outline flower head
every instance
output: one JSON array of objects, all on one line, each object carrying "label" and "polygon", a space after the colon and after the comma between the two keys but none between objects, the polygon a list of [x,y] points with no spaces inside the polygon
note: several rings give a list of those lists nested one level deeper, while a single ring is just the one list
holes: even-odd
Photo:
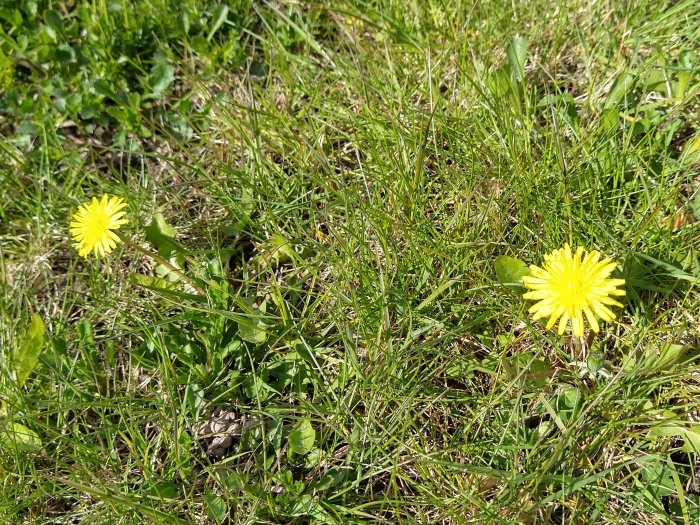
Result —
[{"label": "flower head", "polygon": [[609,306],[623,306],[611,296],[624,296],[625,291],[617,287],[624,285],[624,279],[610,279],[609,277],[617,265],[608,258],[600,260],[601,254],[595,250],[587,253],[580,246],[573,255],[570,246],[566,243],[564,247],[545,256],[543,267],[530,265],[530,275],[522,278],[525,285],[530,291],[524,294],[524,298],[538,301],[529,310],[535,320],[548,316],[547,329],[552,328],[559,318],[558,334],[563,334],[570,319],[573,334],[581,337],[584,333],[584,314],[592,329],[597,333],[599,329],[598,317],[608,322],[616,318]]},{"label": "flower head", "polygon": [[99,202],[94,196],[91,202],[82,204],[73,216],[70,225],[70,234],[74,241],[79,255],[85,257],[92,251],[98,257],[111,252],[121,240],[114,232],[129,221],[123,218],[125,212],[121,210],[127,205],[122,198],[104,194]]}]

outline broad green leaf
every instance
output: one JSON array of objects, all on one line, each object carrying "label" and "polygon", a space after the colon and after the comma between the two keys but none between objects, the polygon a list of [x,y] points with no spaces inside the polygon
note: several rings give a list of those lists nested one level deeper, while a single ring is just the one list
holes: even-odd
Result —
[{"label": "broad green leaf", "polygon": [[10,448],[30,452],[37,452],[41,450],[42,444],[41,440],[35,432],[25,426],[15,422],[6,422],[0,429],[0,443]]},{"label": "broad green leaf", "polygon": [[527,57],[528,43],[526,38],[520,37],[515,37],[509,44],[506,50],[507,60],[510,69],[511,75],[516,81],[521,81],[524,77],[526,57]]},{"label": "broad green leaf", "polygon": [[214,13],[213,20],[213,24],[211,29],[207,37],[207,41],[211,41],[212,37],[225,22],[227,19],[229,11],[229,7],[225,4],[220,4],[216,9]]},{"label": "broad green leaf", "polygon": [[523,276],[529,275],[530,271],[527,265],[522,260],[504,255],[502,255],[497,257],[494,264],[496,273],[497,279],[501,284],[521,284]]},{"label": "broad green leaf", "polygon": [[279,394],[273,388],[256,375],[248,375],[241,383],[245,394],[249,399],[261,402],[265,402],[270,395],[275,394]]},{"label": "broad green leaf", "polygon": [[168,224],[161,213],[155,213],[150,224],[144,230],[147,239],[158,252],[163,257],[167,259],[171,257],[172,253],[178,249],[178,245],[175,241],[176,234],[176,230]]},{"label": "broad green leaf", "polygon": [[700,425],[696,424],[687,428],[684,437],[684,445],[682,449],[684,452],[697,454],[700,453]]},{"label": "broad green leaf", "polygon": [[260,254],[259,259],[261,263],[266,266],[278,266],[285,263],[291,262],[295,258],[296,254],[289,240],[279,234],[275,234],[270,237],[267,242],[259,247]]},{"label": "broad green leaf", "polygon": [[505,65],[500,67],[489,76],[488,85],[490,89],[496,96],[501,97],[507,94],[511,88],[512,81],[509,75],[508,69]]},{"label": "broad green leaf", "polygon": [[670,420],[659,425],[652,427],[649,432],[649,436],[678,436],[683,438],[684,442],[682,450],[689,453],[693,452],[700,453],[700,424],[686,425],[686,422],[677,420]]},{"label": "broad green leaf", "polygon": [[178,18],[177,25],[183,35],[187,35],[190,30],[190,21],[189,16],[186,12],[182,12]]},{"label": "broad green leaf", "polygon": [[602,111],[599,124],[601,131],[605,134],[611,134],[617,130],[620,126],[621,122],[621,118],[619,114],[617,109],[610,107]]},{"label": "broad green leaf", "polygon": [[190,293],[180,291],[178,283],[158,277],[147,276],[134,273],[129,274],[129,280],[131,284],[148,289],[164,298],[174,301],[181,302],[184,300],[202,304],[208,303],[206,297]]},{"label": "broad green leaf", "polygon": [[152,485],[148,485],[144,487],[146,495],[160,499],[166,499],[173,500],[182,495],[182,488],[181,486],[170,481],[161,481]]},{"label": "broad green leaf", "polygon": [[63,30],[63,18],[59,12],[53,9],[50,9],[44,12],[44,20],[52,29],[58,33],[61,33]]},{"label": "broad green leaf", "polygon": [[697,133],[686,141],[680,156],[680,162],[682,166],[687,167],[696,164],[700,164],[700,133]]},{"label": "broad green leaf", "polygon": [[506,376],[511,380],[518,379],[521,383],[523,387],[542,387],[546,385],[548,380],[554,373],[548,362],[541,358],[536,358],[532,352],[526,352],[510,357],[504,357],[501,362]]},{"label": "broad green leaf", "polygon": [[643,365],[644,371],[651,372],[666,370],[670,368],[684,356],[689,348],[677,344],[665,343],[659,351],[652,346],[647,349],[644,354]]},{"label": "broad green leaf", "polygon": [[603,105],[604,109],[615,108],[627,93],[631,91],[635,83],[635,77],[630,72],[625,69],[617,77]]},{"label": "broad green leaf", "polygon": [[98,78],[93,82],[93,88],[97,94],[107,97],[111,99],[116,99],[117,96],[112,88],[112,85],[108,81],[104,79]]},{"label": "broad green leaf", "polygon": [[164,93],[171,85],[175,78],[173,66],[166,62],[159,62],[153,69],[149,81],[149,85],[151,89],[151,95],[156,98],[162,97]]},{"label": "broad green leaf", "polygon": [[10,366],[11,371],[15,373],[16,382],[18,386],[22,386],[36,365],[40,353],[43,348],[45,328],[42,320],[38,315],[34,314],[29,327],[19,348],[13,356]]},{"label": "broad green leaf", "polygon": [[348,470],[337,467],[331,467],[324,475],[313,483],[313,489],[316,491],[321,491],[326,490],[338,484],[343,481],[348,473]]},{"label": "broad green leaf", "polygon": [[225,520],[228,513],[228,507],[224,499],[213,492],[207,491],[204,497],[206,504],[208,517],[217,523],[221,523]]},{"label": "broad green leaf", "polygon": [[677,81],[674,86],[674,96],[680,99],[685,95],[692,76],[695,59],[695,56],[693,52],[687,50],[680,53],[678,62],[679,70],[677,73]]},{"label": "broad green leaf", "polygon": [[239,332],[239,336],[244,340],[258,345],[264,343],[267,338],[267,330],[266,332],[267,325],[258,318],[254,317],[244,321],[242,320],[238,322]]},{"label": "broad green leaf", "polygon": [[23,0],[21,4],[21,8],[30,18],[34,18],[37,13],[37,3],[33,0]]},{"label": "broad green leaf", "polygon": [[300,455],[305,455],[311,451],[315,443],[316,433],[311,423],[308,419],[302,419],[295,424],[289,435],[289,445],[294,452]]},{"label": "broad green leaf", "polygon": [[651,494],[656,498],[667,496],[675,492],[675,487],[671,470],[671,465],[657,460],[641,464],[641,473]]},{"label": "broad green leaf", "polygon": [[581,407],[583,402],[583,393],[576,387],[567,387],[560,391],[557,397],[555,406],[556,406],[557,413],[563,422],[566,423],[574,419]]}]

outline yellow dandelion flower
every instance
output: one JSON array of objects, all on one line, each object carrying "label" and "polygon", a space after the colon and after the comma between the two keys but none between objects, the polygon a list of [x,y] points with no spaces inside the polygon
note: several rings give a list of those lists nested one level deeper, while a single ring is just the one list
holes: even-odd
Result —
[{"label": "yellow dandelion flower", "polygon": [[524,298],[538,301],[529,310],[535,320],[549,316],[546,328],[552,328],[559,318],[558,334],[562,335],[570,319],[573,335],[584,336],[584,314],[592,329],[597,333],[599,329],[598,318],[611,322],[615,317],[609,306],[623,306],[611,296],[625,296],[625,291],[617,287],[624,285],[624,279],[609,279],[609,277],[617,265],[608,258],[600,260],[601,254],[594,250],[587,253],[580,246],[573,255],[568,243],[564,247],[545,256],[545,260],[542,268],[535,265],[530,266],[530,275],[522,278],[525,285],[530,291],[524,294]]},{"label": "yellow dandelion flower", "polygon": [[91,251],[98,257],[111,252],[121,240],[115,231],[128,222],[124,217],[125,213],[122,209],[127,205],[122,198],[104,194],[99,202],[94,196],[91,202],[82,204],[73,216],[70,225],[70,233],[80,256],[86,257]]}]

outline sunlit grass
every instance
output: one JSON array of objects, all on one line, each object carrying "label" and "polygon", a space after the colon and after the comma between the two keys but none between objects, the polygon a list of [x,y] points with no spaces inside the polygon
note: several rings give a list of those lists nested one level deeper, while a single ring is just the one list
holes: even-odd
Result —
[{"label": "sunlit grass", "polygon": [[[333,10],[273,2],[223,10],[153,1],[126,17],[88,18],[90,34],[113,35],[115,48],[137,45],[127,64],[101,54],[84,72],[123,75],[132,99],[104,95],[105,122],[88,131],[78,114],[56,113],[57,95],[37,97],[33,112],[20,115],[21,104],[0,106],[3,154],[0,265],[0,333],[3,416],[32,430],[42,440],[39,453],[2,446],[0,516],[10,523],[495,523],[655,523],[698,520],[696,356],[700,315],[697,164],[681,153],[697,133],[698,58],[700,25],[692,1],[661,7],[652,3],[527,3],[344,2]],[[586,246],[616,260],[626,293],[614,322],[572,340],[531,319],[521,284],[497,278],[495,260],[501,254],[535,265],[566,243]],[[104,193],[122,196],[128,204],[128,235],[157,256],[119,244],[108,258],[78,258],[69,235],[70,216],[81,203]],[[20,347],[34,312],[44,320],[47,342],[37,366],[21,389],[14,386],[8,359]],[[20,62],[15,84],[22,96],[42,84]],[[42,64],[39,43],[30,41],[32,63]],[[146,27],[145,44],[128,30]]]}]

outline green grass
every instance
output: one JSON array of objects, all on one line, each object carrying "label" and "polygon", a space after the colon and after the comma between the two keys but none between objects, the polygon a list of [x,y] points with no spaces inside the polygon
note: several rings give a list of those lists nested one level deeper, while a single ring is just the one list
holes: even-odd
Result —
[{"label": "green grass", "polygon": [[[700,335],[700,158],[699,154],[700,17],[694,1],[512,2],[349,0],[338,2],[231,2],[226,10],[214,2],[156,0],[63,2],[0,2],[0,276],[0,339],[2,419],[0,521],[11,523],[449,524],[480,523],[695,523],[700,519],[698,342]],[[529,319],[521,287],[496,280],[495,259],[504,254],[534,264],[566,242],[599,250],[619,262],[618,274],[627,280],[625,306],[582,348]],[[80,259],[67,237],[70,217],[80,203],[105,191],[128,200],[127,236],[182,268],[189,282],[126,244],[103,260]],[[24,384],[18,384],[12,359],[23,351],[33,313],[47,327],[38,363]],[[214,423],[230,436],[228,447],[213,447]],[[7,437],[18,424],[30,429],[16,442]]]}]

